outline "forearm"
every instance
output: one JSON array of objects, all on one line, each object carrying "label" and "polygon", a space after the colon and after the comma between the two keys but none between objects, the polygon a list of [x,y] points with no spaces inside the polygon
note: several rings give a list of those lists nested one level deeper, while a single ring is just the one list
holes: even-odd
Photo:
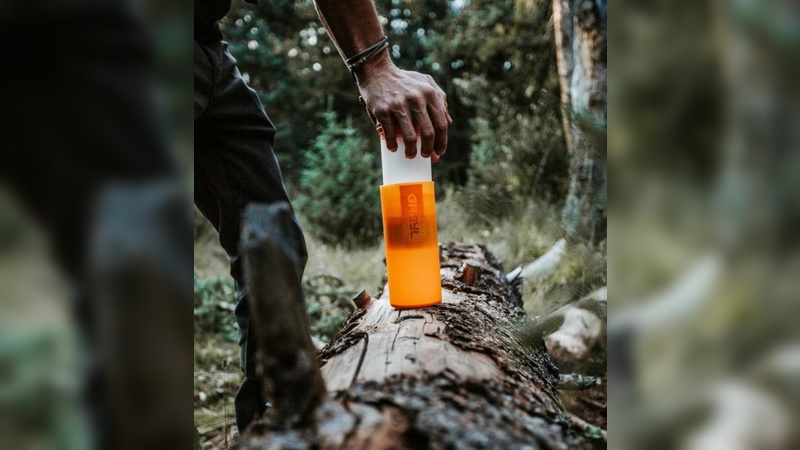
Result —
[{"label": "forearm", "polygon": [[[315,0],[315,5],[319,16],[343,59],[349,58],[376,43],[385,35],[374,6],[371,0]],[[367,61],[361,69],[356,71],[357,76],[367,72],[374,66],[391,63],[387,49]]]}]

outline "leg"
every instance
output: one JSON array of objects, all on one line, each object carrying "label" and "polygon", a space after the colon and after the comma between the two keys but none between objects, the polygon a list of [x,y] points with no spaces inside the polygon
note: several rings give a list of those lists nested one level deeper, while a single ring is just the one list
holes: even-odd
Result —
[{"label": "leg", "polygon": [[[237,424],[241,433],[250,422],[254,414],[260,415],[265,409],[260,381],[256,378],[253,357],[255,351],[250,322],[250,314],[247,300],[244,296],[242,268],[238,249],[243,211],[250,202],[269,204],[288,201],[277,160],[272,148],[275,131],[255,92],[246,85],[224,43],[195,43],[195,204],[219,232],[221,244],[229,256],[232,275],[235,281],[237,305],[235,313],[240,332],[240,355],[245,381],[236,398]],[[302,274],[307,256],[304,240],[297,219],[292,218],[297,232],[287,237],[301,256],[298,271]]]}]

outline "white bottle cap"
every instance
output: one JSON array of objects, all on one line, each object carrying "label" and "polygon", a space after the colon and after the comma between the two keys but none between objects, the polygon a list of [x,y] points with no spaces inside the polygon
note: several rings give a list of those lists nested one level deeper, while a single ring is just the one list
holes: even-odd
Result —
[{"label": "white bottle cap", "polygon": [[417,151],[416,156],[412,159],[407,159],[405,153],[405,146],[404,142],[400,136],[397,138],[398,148],[394,153],[388,150],[385,139],[380,138],[381,150],[381,157],[383,180],[384,185],[413,182],[432,181],[431,164],[431,157],[424,158],[421,154],[421,140],[417,137]]}]

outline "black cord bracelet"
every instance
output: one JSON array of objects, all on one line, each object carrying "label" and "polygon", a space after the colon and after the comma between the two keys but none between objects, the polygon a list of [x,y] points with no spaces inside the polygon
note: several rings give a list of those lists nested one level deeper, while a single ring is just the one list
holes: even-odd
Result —
[{"label": "black cord bracelet", "polygon": [[345,63],[353,78],[353,79],[357,81],[355,74],[355,71],[362,66],[366,61],[375,56],[388,47],[388,37],[384,36],[381,40],[346,60]]}]

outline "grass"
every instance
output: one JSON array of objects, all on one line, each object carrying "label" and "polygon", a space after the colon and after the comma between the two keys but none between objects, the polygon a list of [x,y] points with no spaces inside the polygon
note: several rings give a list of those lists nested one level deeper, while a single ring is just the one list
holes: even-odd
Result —
[{"label": "grass", "polygon": [[235,393],[242,381],[243,377],[239,364],[239,355],[238,344],[215,336],[195,335],[194,360],[194,423],[199,433],[202,446],[207,449],[223,449],[233,443],[234,438],[238,432],[235,425],[233,398]]},{"label": "grass", "polygon": [[[522,205],[506,217],[489,224],[469,220],[471,216],[456,200],[452,192],[447,192],[437,202],[439,242],[454,241],[485,246],[498,258],[506,272],[534,260],[549,250],[561,237],[558,209],[533,202]],[[305,273],[306,289],[313,328],[320,339],[329,338],[350,310],[346,303],[363,288],[375,296],[385,274],[383,243],[357,249],[326,245],[307,232],[306,236],[309,258]],[[195,335],[195,425],[200,433],[204,449],[224,449],[227,429],[227,443],[231,444],[236,433],[233,409],[233,397],[241,381],[237,344],[215,333]],[[522,288],[526,311],[533,316],[544,315],[606,284],[605,245],[598,248],[581,245],[569,248],[557,271],[551,276],[537,283],[527,283]],[[227,258],[216,242],[216,235],[210,227],[200,225],[200,234],[196,237],[195,272],[199,278],[227,277]],[[233,314],[219,307],[220,314]],[[316,283],[312,289],[308,285],[312,280]],[[335,280],[322,283],[317,280]]]},{"label": "grass", "polygon": [[[437,206],[439,229],[439,241],[444,242],[453,241],[486,246],[500,261],[506,273],[535,260],[549,250],[563,235],[559,226],[560,211],[552,206],[530,201],[516,208],[513,212],[491,224],[476,224],[469,220],[469,212],[463,208],[451,192]],[[601,287],[606,285],[606,252],[604,243],[598,248],[583,244],[569,246],[560,265],[553,275],[537,283],[526,283],[521,287],[526,310],[530,315],[542,316]]]},{"label": "grass", "polygon": [[348,249],[341,246],[332,246],[323,244],[312,235],[307,233],[306,240],[309,253],[309,258],[303,278],[309,279],[322,275],[330,275],[342,281],[351,298],[361,290],[365,289],[374,296],[380,286],[385,272],[383,249],[383,243],[370,247],[358,249]]}]

